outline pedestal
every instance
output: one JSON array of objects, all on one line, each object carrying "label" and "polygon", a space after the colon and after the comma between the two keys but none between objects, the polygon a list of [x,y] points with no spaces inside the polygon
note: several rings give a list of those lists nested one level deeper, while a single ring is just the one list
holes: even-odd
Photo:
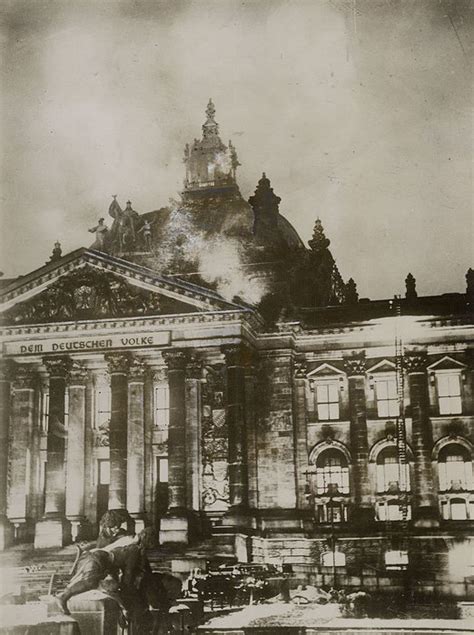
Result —
[{"label": "pedestal", "polygon": [[161,519],[159,537],[160,544],[167,543],[188,543],[188,529],[189,525],[188,518],[184,515],[174,515],[166,516]]},{"label": "pedestal", "polygon": [[94,635],[115,635],[119,632],[118,625],[118,619],[120,614],[120,610],[116,602],[99,591],[90,591],[71,598],[68,603],[71,615],[78,622],[81,634]]},{"label": "pedestal", "polygon": [[71,523],[64,518],[60,518],[54,519],[46,518],[36,522],[34,544],[35,549],[62,547],[71,542]]}]

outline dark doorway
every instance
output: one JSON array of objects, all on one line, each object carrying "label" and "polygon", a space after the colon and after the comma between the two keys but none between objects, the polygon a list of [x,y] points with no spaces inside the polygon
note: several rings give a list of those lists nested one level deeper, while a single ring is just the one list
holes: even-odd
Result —
[{"label": "dark doorway", "polygon": [[156,469],[155,492],[154,503],[155,501],[155,525],[157,529],[159,529],[160,519],[168,510],[169,503],[168,480],[168,457],[156,457]]},{"label": "dark doorway", "polygon": [[99,459],[97,463],[97,521],[98,523],[108,509],[110,474],[110,461],[107,459]]}]

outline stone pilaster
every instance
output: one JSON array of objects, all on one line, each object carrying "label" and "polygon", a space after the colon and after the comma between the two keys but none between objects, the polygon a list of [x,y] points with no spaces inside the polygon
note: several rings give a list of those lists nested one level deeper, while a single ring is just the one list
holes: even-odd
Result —
[{"label": "stone pilaster", "polygon": [[28,490],[27,477],[29,470],[27,449],[29,445],[34,422],[35,390],[38,384],[38,377],[30,365],[15,365],[12,380],[11,420],[13,424],[10,431],[9,454],[9,484],[7,504],[7,515],[15,530],[15,537],[20,540],[26,536],[30,520],[27,514],[27,506]]},{"label": "stone pilaster", "polygon": [[12,527],[7,517],[7,500],[8,478],[9,450],[10,409],[10,385],[12,370],[11,365],[4,361],[0,363],[0,551],[2,551],[10,545],[13,536]]},{"label": "stone pilaster", "polygon": [[434,487],[431,460],[431,452],[433,443],[429,414],[428,379],[426,370],[427,360],[425,353],[412,353],[405,356],[404,365],[408,375],[409,394],[412,420],[412,444],[414,456],[413,518],[415,526],[422,527],[438,527],[438,512]]},{"label": "stone pilaster", "polygon": [[66,518],[71,522],[72,540],[80,540],[83,536],[85,525],[85,492],[86,424],[86,389],[88,374],[84,366],[74,361],[70,370],[68,380],[69,402],[68,431],[68,438],[66,462]]},{"label": "stone pilaster", "polygon": [[145,381],[146,365],[138,359],[133,359],[130,367],[128,379],[128,400],[127,463],[127,509],[135,522],[135,529],[137,533],[144,528],[144,514],[145,510],[144,501],[144,489],[145,485],[144,470],[145,448]]},{"label": "stone pilaster", "polygon": [[230,514],[245,512],[248,508],[248,483],[245,417],[245,360],[246,350],[240,345],[222,347],[226,362],[227,394],[226,410],[229,439],[228,448]]},{"label": "stone pilaster", "polygon": [[186,404],[186,471],[187,494],[188,508],[196,512],[200,510],[201,455],[200,439],[201,433],[201,392],[202,364],[197,359],[191,359],[186,367],[186,392],[185,396]]},{"label": "stone pilaster", "polygon": [[187,358],[186,352],[179,350],[162,353],[168,368],[169,396],[170,405],[168,437],[169,454],[168,463],[169,510],[167,515],[161,519],[160,534],[160,542],[173,542],[188,543],[188,518],[186,488],[187,471],[186,464],[187,459],[186,452],[185,371]]},{"label": "stone pilaster", "polygon": [[71,365],[69,357],[53,357],[43,360],[49,375],[49,413],[47,437],[47,459],[45,471],[45,510],[43,519],[36,524],[35,531],[35,548],[43,548],[63,546],[71,539],[71,527],[65,516],[65,454],[67,431],[65,425],[65,405],[66,383]]},{"label": "stone pilaster", "polygon": [[366,376],[366,364],[364,355],[353,355],[344,359],[345,370],[348,376],[349,392],[350,432],[354,476],[353,480],[354,486],[354,503],[351,522],[357,525],[363,526],[374,520],[374,511],[371,499],[371,494],[368,470],[368,450],[367,417],[365,386]]},{"label": "stone pilaster", "polygon": [[306,366],[304,362],[298,362],[295,364],[294,377],[294,425],[295,447],[295,465],[296,487],[296,500],[298,509],[308,509],[308,501],[306,495],[306,478],[305,473],[308,468],[308,453],[307,440],[306,417]]},{"label": "stone pilaster", "polygon": [[128,406],[128,374],[131,358],[128,353],[113,353],[105,355],[110,376],[111,394],[111,412],[109,436],[110,440],[110,474],[109,497],[109,509],[126,509],[127,501],[127,455],[128,435],[127,428]]}]

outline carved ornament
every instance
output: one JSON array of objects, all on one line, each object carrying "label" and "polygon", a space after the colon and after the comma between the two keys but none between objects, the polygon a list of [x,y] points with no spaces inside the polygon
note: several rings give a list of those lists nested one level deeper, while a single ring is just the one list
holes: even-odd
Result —
[{"label": "carved ornament", "polygon": [[295,362],[294,369],[294,375],[295,379],[305,379],[307,374],[307,365],[306,360],[299,360]]},{"label": "carved ornament", "polygon": [[17,364],[11,368],[13,368],[12,381],[14,391],[15,390],[30,389],[34,388],[38,379],[38,376],[34,369],[29,365],[25,364]]},{"label": "carved ornament", "polygon": [[354,354],[348,357],[344,357],[344,367],[346,372],[348,376],[357,376],[364,375],[366,371],[366,364],[365,353],[358,354]]},{"label": "carved ornament", "polygon": [[73,360],[70,370],[69,375],[69,386],[78,385],[83,385],[87,382],[88,373],[87,369],[84,365],[79,363],[77,360]]},{"label": "carved ornament", "polygon": [[162,355],[164,360],[167,365],[169,371],[180,370],[184,370],[187,362],[188,358],[186,351],[176,349],[178,350],[163,351]]},{"label": "carved ornament", "polygon": [[160,313],[160,296],[156,293],[137,288],[109,273],[90,266],[85,266],[64,276],[36,296],[33,301],[26,301],[18,304],[8,311],[6,315],[7,322],[20,323],[36,323],[58,321],[94,319],[143,315],[155,315]]},{"label": "carved ornament", "polygon": [[403,360],[403,364],[405,368],[409,374],[416,373],[425,373],[427,364],[427,358],[426,353],[420,352],[422,353],[412,353],[405,355]]},{"label": "carved ornament", "polygon": [[131,361],[131,355],[128,353],[112,353],[104,355],[108,366],[108,370],[110,375],[115,374],[127,374],[129,370]]},{"label": "carved ornament", "polygon": [[72,364],[71,358],[64,356],[59,357],[52,357],[44,358],[43,362],[49,374],[50,378],[67,378],[71,368]]},{"label": "carved ornament", "polygon": [[129,381],[144,382],[147,369],[147,365],[143,361],[136,358],[132,358],[129,367]]}]

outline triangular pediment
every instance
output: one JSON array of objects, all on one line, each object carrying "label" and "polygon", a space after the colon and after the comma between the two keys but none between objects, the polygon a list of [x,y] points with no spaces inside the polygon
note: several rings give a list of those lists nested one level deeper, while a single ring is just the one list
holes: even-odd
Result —
[{"label": "triangular pediment", "polygon": [[321,377],[338,375],[342,376],[346,374],[341,370],[331,364],[327,363],[322,363],[307,374],[308,379],[314,378],[313,379]]},{"label": "triangular pediment", "polygon": [[28,324],[64,321],[91,320],[119,317],[135,317],[229,310],[243,310],[242,306],[229,302],[211,290],[161,275],[149,269],[94,250],[80,249],[56,261],[17,279],[4,289],[1,296],[2,322],[8,324]]},{"label": "triangular pediment", "polygon": [[373,366],[367,369],[367,373],[388,373],[396,371],[396,364],[392,361],[387,359],[383,359],[377,363]]},{"label": "triangular pediment", "polygon": [[459,361],[454,359],[449,356],[445,356],[428,366],[428,370],[434,371],[449,370],[461,370],[467,367],[466,365]]}]

